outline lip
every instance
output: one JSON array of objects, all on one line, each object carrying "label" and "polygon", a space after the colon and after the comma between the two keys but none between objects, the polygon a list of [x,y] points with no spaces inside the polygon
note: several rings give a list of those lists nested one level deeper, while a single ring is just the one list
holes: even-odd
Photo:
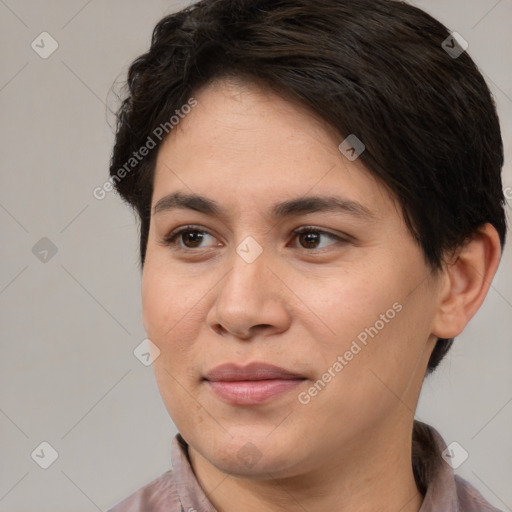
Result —
[{"label": "lip", "polygon": [[240,366],[233,363],[225,363],[218,366],[207,372],[204,378],[209,381],[225,381],[229,382],[236,381],[254,381],[274,379],[280,379],[284,380],[293,379],[302,379],[306,377],[277,366],[265,363],[254,362],[244,366]]},{"label": "lip", "polygon": [[264,403],[275,397],[293,389],[306,379],[305,377],[280,367],[264,363],[254,362],[242,367],[232,363],[226,363],[218,366],[206,373],[205,378],[206,383],[217,396],[230,403],[240,405],[254,405]]}]

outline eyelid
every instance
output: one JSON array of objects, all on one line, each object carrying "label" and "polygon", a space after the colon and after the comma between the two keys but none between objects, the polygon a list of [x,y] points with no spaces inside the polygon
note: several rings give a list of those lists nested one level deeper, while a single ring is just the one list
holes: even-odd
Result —
[{"label": "eyelid", "polygon": [[203,234],[207,234],[211,236],[216,237],[213,235],[205,228],[201,226],[197,225],[185,225],[177,228],[173,230],[168,234],[163,237],[160,243],[165,246],[175,246],[179,249],[188,250],[195,250],[193,249],[180,247],[177,243],[173,241],[178,237],[184,232],[190,231],[194,231]]},{"label": "eyelid", "polygon": [[348,240],[352,238],[348,235],[343,233],[334,233],[323,228],[317,226],[311,225],[306,225],[298,228],[292,231],[295,234],[300,234],[304,232],[312,231],[317,232],[321,234],[327,235],[331,237],[343,240]]},{"label": "eyelid", "polygon": [[[295,236],[294,238],[303,233],[311,232],[315,232],[325,236],[329,238],[335,242],[335,243],[329,245],[334,245],[346,243],[353,243],[354,241],[353,237],[349,236],[348,234],[342,233],[341,234],[333,233],[317,226],[311,225],[306,225],[296,229],[292,231]],[[321,248],[307,249],[302,247],[298,247],[307,253],[316,254],[322,254],[328,247]]]}]

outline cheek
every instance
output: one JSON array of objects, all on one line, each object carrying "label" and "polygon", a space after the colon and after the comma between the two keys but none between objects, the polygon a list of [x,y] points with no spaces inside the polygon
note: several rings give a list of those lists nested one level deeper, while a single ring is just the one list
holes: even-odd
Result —
[{"label": "cheek", "polygon": [[327,279],[324,287],[317,287],[314,281],[309,282],[308,286],[310,290],[308,295],[313,297],[313,302],[316,312],[324,319],[332,334],[341,341],[349,342],[366,329],[374,325],[376,321],[382,322],[379,316],[390,310],[388,317],[394,317],[396,313],[392,306],[401,296],[400,288],[392,284],[391,276],[387,276],[382,272],[368,267],[361,271],[352,271],[345,274],[338,273]]},{"label": "cheek", "polygon": [[[430,322],[434,312],[434,294],[427,288],[422,267],[397,258],[382,259],[381,264],[369,265],[362,271],[333,274],[323,285],[311,288],[309,295],[314,305],[314,310],[329,328],[327,337],[315,337],[325,368],[316,368],[320,371],[325,371],[333,365],[340,354],[348,363],[343,371],[345,378],[366,380],[372,369],[386,381],[398,382],[400,378],[397,368],[410,368],[411,372],[420,364],[430,332]],[[311,284],[308,280],[298,295],[308,296],[307,291]]]},{"label": "cheek", "polygon": [[[161,365],[164,360],[166,367],[185,356],[190,343],[184,339],[178,343],[179,336],[185,325],[190,324],[189,318],[192,307],[190,303],[192,298],[190,293],[183,293],[183,288],[168,270],[161,267],[157,268],[150,260],[145,266],[142,281],[142,313],[144,326],[149,339],[158,346],[162,356],[154,362]],[[175,368],[170,365],[169,370],[174,372]],[[172,353],[172,357],[168,357]]]},{"label": "cheek", "polygon": [[148,337],[160,350],[159,356],[152,365],[163,402],[170,416],[178,428],[186,431],[191,423],[199,421],[203,414],[198,402],[192,399],[190,393],[195,394],[194,388],[198,383],[201,354],[197,345],[199,322],[197,316],[199,309],[193,291],[183,292],[183,286],[176,282],[175,274],[161,267],[157,268],[150,260],[144,270],[142,282],[142,305],[144,326]]},{"label": "cheek", "polygon": [[170,269],[165,263],[157,263],[154,258],[149,258],[145,265],[142,280],[142,305],[144,325],[148,333],[152,334],[156,340],[162,340],[169,331],[175,326],[179,327],[180,322],[193,308],[195,296],[194,290],[185,284],[183,278],[178,271]]}]

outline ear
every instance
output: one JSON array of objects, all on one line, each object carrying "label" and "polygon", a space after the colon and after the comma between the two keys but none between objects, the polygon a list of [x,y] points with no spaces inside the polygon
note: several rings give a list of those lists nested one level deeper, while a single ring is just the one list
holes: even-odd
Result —
[{"label": "ear", "polygon": [[482,304],[486,296],[497,269],[501,255],[501,246],[498,233],[492,225],[488,223],[477,229],[469,240],[459,249],[451,262],[445,264],[443,271],[444,281],[440,292],[438,309],[432,323],[432,334],[441,338],[452,338],[460,334]]}]

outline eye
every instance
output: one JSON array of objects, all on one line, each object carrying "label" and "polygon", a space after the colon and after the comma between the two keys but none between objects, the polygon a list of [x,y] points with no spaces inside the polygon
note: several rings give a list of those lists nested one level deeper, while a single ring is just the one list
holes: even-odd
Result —
[{"label": "eye", "polygon": [[313,226],[307,226],[294,230],[294,232],[298,239],[305,249],[319,249],[324,248],[317,245],[322,237],[328,238],[335,241],[342,242],[347,242],[348,240],[339,236],[333,234],[322,230]]},{"label": "eye", "polygon": [[[206,231],[197,226],[189,225],[175,230],[168,235],[162,242],[163,245],[172,247],[178,249],[190,249],[201,248],[200,244],[205,239],[205,235],[215,238]],[[185,245],[180,245],[181,241]],[[219,243],[214,245],[220,245]]]},{"label": "eye", "polygon": [[[207,236],[215,240],[215,238],[199,226],[189,225],[177,229],[173,231],[162,240],[161,244],[179,250],[190,250],[203,248],[208,246],[200,246]],[[348,242],[348,239],[333,234],[313,226],[305,226],[293,231],[295,237],[301,244],[303,249],[310,250],[326,248],[319,245],[323,237],[340,243]],[[223,245],[220,243],[210,244],[210,247]]]}]

